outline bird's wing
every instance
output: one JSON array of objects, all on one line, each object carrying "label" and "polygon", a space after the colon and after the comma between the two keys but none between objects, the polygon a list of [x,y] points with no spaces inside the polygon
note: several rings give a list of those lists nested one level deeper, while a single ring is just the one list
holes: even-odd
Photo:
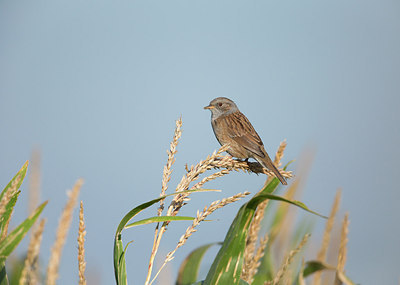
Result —
[{"label": "bird's wing", "polygon": [[249,151],[252,152],[261,157],[265,157],[263,150],[263,143],[261,139],[253,127],[248,119],[240,111],[229,114],[223,118],[227,127],[227,134],[235,141]]}]

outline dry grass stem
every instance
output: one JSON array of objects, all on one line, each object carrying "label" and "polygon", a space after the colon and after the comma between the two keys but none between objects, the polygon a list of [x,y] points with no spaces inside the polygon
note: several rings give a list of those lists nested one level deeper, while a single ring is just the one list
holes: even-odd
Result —
[{"label": "dry grass stem", "polygon": [[284,150],[286,149],[287,143],[285,138],[280,144],[277,151],[275,155],[274,164],[278,167],[282,165],[282,163],[281,161],[284,155]]},{"label": "dry grass stem", "polygon": [[[281,161],[284,155],[284,150],[286,149],[287,143],[285,138],[280,144],[277,151],[276,152],[275,156],[274,163],[277,168],[281,166],[282,164],[282,162]],[[264,189],[268,183],[272,180],[274,176],[269,176],[266,180],[263,187]]]},{"label": "dry grass stem", "polygon": [[321,261],[325,261],[326,255],[330,240],[330,238],[336,214],[339,208],[341,196],[341,192],[342,191],[338,190],[335,197],[334,203],[333,203],[330,215],[326,223],[325,231],[324,232],[322,244],[320,249],[317,255],[317,260]]},{"label": "dry grass stem", "polygon": [[73,211],[76,205],[80,190],[83,183],[83,179],[79,179],[75,184],[71,192],[68,192],[69,199],[63,211],[61,216],[56,234],[56,239],[53,245],[51,250],[51,254],[47,270],[47,278],[46,285],[55,285],[58,277],[58,271],[62,252],[71,223]]},{"label": "dry grass stem", "polygon": [[[335,217],[340,205],[341,194],[341,190],[338,190],[335,197],[334,202],[332,206],[331,212],[326,224],[323,236],[321,247],[317,255],[317,260],[325,263],[328,248],[330,243],[331,236],[332,230],[334,223]],[[314,274],[313,285],[317,285],[321,284],[321,272],[317,272]]]},{"label": "dry grass stem", "polygon": [[302,249],[307,242],[309,237],[310,237],[310,234],[306,234],[303,238],[301,242],[299,244],[295,249],[291,251],[285,259],[281,267],[277,273],[273,281],[273,283],[274,285],[279,283],[284,275],[288,269],[289,265],[292,263],[293,259],[298,252]]},{"label": "dry grass stem", "polygon": [[[226,171],[221,171],[204,179],[198,184],[202,185],[208,181],[227,174],[231,171],[237,171],[241,170],[246,172],[263,173],[269,175],[272,173],[264,168],[257,162],[248,162],[235,160],[230,156],[222,156],[221,154],[229,148],[229,145],[223,145],[218,151],[207,157],[205,161],[200,161],[197,165],[191,166],[187,174],[182,179],[176,188],[176,192],[180,192],[189,189],[189,184],[198,179],[198,177],[206,171],[215,168],[224,168]],[[167,215],[174,215],[182,206],[188,194],[176,195],[168,210]],[[284,177],[288,178],[292,177],[292,171],[280,171]]]},{"label": "dry grass stem", "polygon": [[[172,172],[172,166],[175,161],[174,157],[177,152],[177,146],[182,133],[181,129],[182,125],[182,120],[180,117],[176,122],[176,126],[173,139],[170,145],[170,150],[166,152],[168,153],[167,163],[164,167],[163,173],[162,186],[160,196],[164,196],[168,187],[168,182],[170,181]],[[152,269],[154,264],[154,261],[162,236],[165,231],[165,223],[159,232],[159,223],[157,223],[155,230],[152,249],[151,253],[148,267],[148,271],[145,283],[146,285],[150,281]],[[160,205],[158,209],[157,214],[159,216],[161,215],[164,208],[164,199],[160,201]]]},{"label": "dry grass stem", "polygon": [[305,263],[304,258],[303,256],[301,263],[300,269],[298,277],[298,285],[306,285],[304,278],[304,273]]},{"label": "dry grass stem", "polygon": [[[276,212],[276,216],[280,216],[280,222],[276,223],[272,228],[270,232],[270,236],[271,242],[275,242],[275,248],[276,252],[284,252],[290,242],[291,236],[292,226],[294,222],[295,218],[295,214],[296,208],[290,207],[290,205],[286,203],[279,203]],[[289,187],[285,194],[283,195],[286,199],[290,200],[294,199],[295,194],[299,192],[300,179],[295,179]]]},{"label": "dry grass stem", "polygon": [[[260,163],[256,162],[249,162],[237,160],[229,156],[224,156],[222,160],[217,160],[210,165],[211,167],[218,168],[224,168],[239,171],[237,170],[241,170],[245,172],[250,172],[258,174],[265,174],[269,176],[275,177],[275,174],[271,171],[267,169],[262,167]],[[292,178],[292,171],[286,171],[282,169],[278,169],[282,176],[286,178]]]},{"label": "dry grass stem", "polygon": [[288,268],[288,269],[283,276],[281,280],[283,281],[279,282],[283,285],[290,285],[294,284],[294,280],[293,279],[294,273],[292,268]]},{"label": "dry grass stem", "polygon": [[[4,194],[0,202],[0,219],[3,219],[3,216],[6,211],[7,207],[8,204],[17,191],[18,185],[23,177],[19,174],[16,178],[12,183],[8,189]],[[11,218],[11,214],[10,214],[7,221],[5,221],[4,226],[2,230],[2,234],[0,238],[0,242],[1,241],[6,237],[8,229],[8,226]]]},{"label": "dry grass stem", "polygon": [[245,281],[250,284],[254,281],[254,277],[257,272],[259,267],[261,263],[261,259],[264,255],[265,250],[268,240],[268,234],[264,234],[266,235],[264,237],[260,239],[260,243],[256,250],[255,254],[252,258],[246,257],[248,258],[244,261],[248,263],[244,265],[243,270],[241,278]]},{"label": "dry grass stem", "polygon": [[[200,188],[204,183],[227,174],[233,170],[237,171],[241,170],[247,172],[253,172],[258,174],[261,173],[265,174],[270,175],[269,179],[276,176],[270,171],[264,168],[257,162],[246,162],[234,159],[229,156],[225,156],[221,158],[225,159],[219,163],[220,164],[213,167],[218,168],[223,168],[225,163],[225,167],[229,169],[224,169],[219,172],[213,174],[208,177],[204,178],[203,181],[198,183],[200,186],[195,185],[192,189]],[[285,149],[287,145],[286,140],[283,140],[280,144],[276,153],[274,163],[277,167],[281,165],[281,160],[283,157]],[[292,171],[287,171],[279,170],[287,178],[292,178]]]},{"label": "dry grass stem", "polygon": [[344,267],[346,262],[347,250],[348,236],[349,222],[348,213],[346,213],[342,224],[341,237],[341,239],[339,249],[338,263],[337,267],[338,271],[344,272]]},{"label": "dry grass stem", "polygon": [[[248,281],[252,274],[250,271],[254,271],[254,266],[256,265],[254,262],[254,256],[259,233],[261,227],[261,223],[263,219],[266,207],[267,207],[269,200],[265,200],[265,201],[259,204],[256,210],[249,229],[244,256],[244,264],[242,274],[242,278]],[[275,156],[274,163],[277,167],[279,165],[284,153],[284,151],[287,145],[286,140],[285,140],[280,143],[277,151]],[[267,183],[269,183],[272,178],[270,175],[266,181],[263,187],[260,191],[266,187]]]},{"label": "dry grass stem", "polygon": [[196,228],[200,223],[205,220],[205,218],[211,214],[216,210],[221,208],[229,204],[237,201],[251,193],[246,191],[246,192],[237,194],[233,196],[212,202],[210,206],[204,208],[202,212],[198,212],[196,217],[193,221],[192,225],[188,227],[184,235],[182,235],[175,249],[168,253],[163,264],[153,279],[149,284],[152,284],[166,264],[174,258],[174,255],[177,250],[186,243],[187,239],[195,232],[197,231]]},{"label": "dry grass stem", "polygon": [[38,226],[35,229],[31,237],[27,252],[27,256],[24,262],[24,265],[19,282],[20,285],[27,285],[25,284],[35,285],[39,283],[38,264],[38,259],[43,232],[45,224],[45,219],[42,219]]},{"label": "dry grass stem", "polygon": [[242,277],[246,281],[250,275],[250,271],[253,264],[253,259],[256,248],[259,232],[261,228],[261,221],[263,220],[265,209],[269,201],[270,200],[266,200],[259,204],[256,210],[250,226],[247,238],[245,251],[244,254],[244,264],[243,268]]},{"label": "dry grass stem", "polygon": [[341,234],[341,238],[339,248],[338,262],[337,267],[335,279],[334,284],[336,285],[340,285],[344,283],[341,280],[340,275],[343,275],[346,261],[347,253],[348,234],[349,222],[348,213],[346,213],[342,224]]},{"label": "dry grass stem", "polygon": [[[188,190],[191,182],[197,180],[199,176],[206,171],[213,168],[209,166],[215,160],[220,158],[222,152],[226,151],[229,146],[225,145],[211,155],[207,157],[205,161],[200,161],[196,166],[192,166],[187,174],[183,176],[181,180],[176,189],[176,193],[177,192]],[[167,214],[169,216],[174,216],[178,213],[180,209],[188,199],[189,193],[181,194],[175,196],[171,202],[170,206],[168,207]],[[158,250],[159,245],[162,237],[166,230],[167,225],[170,223],[164,222],[159,232],[155,241],[150,259],[149,266],[148,275],[146,279],[146,285],[147,285],[150,280],[150,275],[153,265],[155,256]]]},{"label": "dry grass stem", "polygon": [[226,151],[229,147],[229,145],[224,145],[217,151],[215,151],[204,160],[201,161],[194,166],[192,165],[189,169],[189,170],[182,178],[175,191],[178,192],[184,191],[189,189],[190,182],[191,183],[199,178],[199,176],[208,170],[215,168],[214,164],[226,157],[221,155],[222,152]]},{"label": "dry grass stem", "polygon": [[29,189],[29,200],[28,208],[29,214],[34,212],[38,205],[40,200],[40,190],[41,180],[40,161],[41,155],[39,150],[38,149],[34,149],[32,153],[31,164],[30,162]]},{"label": "dry grass stem", "polygon": [[199,182],[197,183],[192,187],[191,186],[191,190],[198,189],[199,189],[206,183],[217,178],[221,177],[230,173],[230,171],[226,169],[223,169],[206,177]]},{"label": "dry grass stem", "polygon": [[[172,172],[172,165],[174,164],[175,160],[174,156],[177,152],[177,146],[182,133],[181,129],[182,125],[182,120],[180,117],[176,122],[176,126],[173,139],[170,145],[170,149],[167,152],[168,156],[167,163],[164,167],[162,183],[162,187],[160,196],[161,196],[165,195],[166,191],[168,188],[168,182],[170,181]],[[164,200],[160,200],[160,206],[158,210],[158,215],[160,216],[163,209],[164,204]]]},{"label": "dry grass stem", "polygon": [[86,285],[85,271],[86,267],[85,256],[85,250],[84,245],[86,232],[85,228],[84,217],[83,207],[83,203],[81,200],[80,204],[79,221],[78,241],[78,259],[79,279],[79,285]]}]

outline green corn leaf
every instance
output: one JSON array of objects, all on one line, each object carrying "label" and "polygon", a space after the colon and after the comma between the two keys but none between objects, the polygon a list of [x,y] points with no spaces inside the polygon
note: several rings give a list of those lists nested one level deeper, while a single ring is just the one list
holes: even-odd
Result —
[{"label": "green corn leaf", "polygon": [[262,196],[266,193],[271,193],[275,190],[279,183],[279,179],[273,179],[263,190],[263,191],[256,195],[241,207],[229,229],[221,248],[218,253],[204,281],[204,284],[241,284],[242,280],[240,278],[243,265],[243,258],[247,234],[249,228],[255,211],[258,205],[259,204],[268,198],[268,196]]},{"label": "green corn leaf", "polygon": [[303,276],[306,277],[315,273],[316,272],[323,270],[333,270],[336,268],[323,262],[315,260],[311,260],[313,261],[307,261],[305,265],[305,267],[303,271]]},{"label": "green corn leaf", "polygon": [[126,263],[125,262],[125,253],[123,248],[123,244],[121,239],[115,239],[114,246],[114,271],[117,284],[122,285],[126,285],[127,283]]},{"label": "green corn leaf", "polygon": [[188,285],[196,283],[198,277],[198,273],[202,259],[204,255],[210,247],[218,243],[212,243],[200,247],[192,251],[186,258],[182,263],[177,278],[176,285]]},{"label": "green corn leaf", "polygon": [[6,261],[3,257],[1,260],[0,258],[0,285],[9,285],[8,278],[6,271]]},{"label": "green corn leaf", "polygon": [[130,211],[125,215],[118,226],[116,233],[117,237],[122,231],[125,227],[128,222],[135,216],[145,209],[149,207],[163,199],[167,197],[176,195],[200,192],[220,191],[221,190],[211,189],[197,189],[195,190],[189,190],[178,192],[173,193],[168,195],[160,196],[160,197],[141,204]]},{"label": "green corn leaf", "polygon": [[0,259],[0,285],[9,285],[8,277],[6,273],[5,260],[6,259]]},{"label": "green corn leaf", "polygon": [[[0,201],[4,196],[4,195],[11,187],[14,183],[18,183],[14,186],[16,191],[9,201],[5,206],[5,211],[0,219],[1,236],[6,235],[5,231],[6,225],[8,223],[19,195],[20,193],[19,189],[26,175],[28,164],[27,160],[22,167],[18,172],[7,185],[0,194]],[[0,258],[0,285],[8,285],[9,283],[8,278],[6,273],[5,262],[5,258]],[[0,244],[1,245],[5,240]]]},{"label": "green corn leaf", "polygon": [[126,214],[121,221],[117,229],[114,241],[114,271],[117,285],[127,285],[127,277],[125,257],[125,252],[123,248],[121,233],[124,228],[129,221],[135,216],[143,210],[149,207],[158,202],[167,196],[163,196],[144,203],[136,207]]},{"label": "green corn leaf", "polygon": [[267,193],[261,193],[257,196],[263,197],[266,199],[274,200],[278,201],[282,201],[296,206],[301,208],[306,211],[321,217],[327,219],[327,217],[309,209],[305,204],[299,201],[294,200],[290,200],[283,197]]},{"label": "green corn leaf", "polygon": [[167,196],[162,196],[142,204],[136,207],[126,214],[120,223],[117,229],[114,241],[114,271],[117,285],[127,285],[127,276],[125,258],[125,252],[123,248],[121,233],[124,228],[129,221],[135,216],[143,210],[149,207],[158,202]]},{"label": "green corn leaf", "polygon": [[153,223],[163,222],[174,221],[191,221],[195,219],[194,217],[182,216],[155,216],[153,217],[152,217],[145,219],[126,225],[125,228],[126,229],[136,226],[148,224]]},{"label": "green corn leaf", "polygon": [[26,234],[35,222],[43,210],[47,203],[47,201],[46,201],[39,206],[30,217],[29,217],[10,233],[4,240],[0,242],[0,258],[7,258],[16,247]]},{"label": "green corn leaf", "polygon": [[20,191],[17,191],[12,197],[5,207],[5,211],[0,220],[1,235],[6,237],[6,232],[5,234],[6,229],[6,225],[7,225],[9,221],[15,205],[17,201]]},{"label": "green corn leaf", "polygon": [[[255,285],[264,284],[264,280],[272,280],[275,275],[275,265],[273,259],[271,255],[271,245],[270,240],[266,247],[263,258],[261,260],[261,264],[254,278],[253,284]],[[312,229],[312,224],[304,220],[299,227],[297,232],[293,236],[293,243],[296,244],[299,242],[298,240],[300,236],[304,236],[305,232],[310,232],[311,227]],[[271,196],[280,197],[270,194],[262,194],[259,196]],[[307,275],[307,271],[303,273],[305,278]],[[313,267],[307,268],[306,266],[306,271]],[[281,199],[278,200],[281,201]],[[270,198],[273,199],[275,198]]]},{"label": "green corn leaf", "polygon": [[18,190],[20,187],[26,175],[28,164],[30,162],[26,161],[19,171],[7,185],[0,194],[0,200],[1,200],[5,193],[17,179],[21,179],[18,182],[16,186],[16,190]]},{"label": "green corn leaf", "polygon": [[268,183],[264,189],[241,207],[229,229],[222,246],[215,259],[205,280],[205,284],[239,284],[243,263],[243,258],[248,230],[255,211],[258,205],[266,199],[281,201],[294,205],[316,215],[323,217],[325,217],[311,210],[301,202],[291,200],[278,196],[272,194],[279,184],[279,180],[275,178]]},{"label": "green corn leaf", "polygon": [[[204,281],[200,281],[193,284],[194,285],[202,285],[207,284],[206,281],[202,280]],[[239,285],[248,285],[250,284],[245,281],[241,279],[239,281]]]},{"label": "green corn leaf", "polygon": [[14,186],[15,188],[14,190],[15,192],[8,203],[5,206],[5,211],[0,219],[1,236],[5,236],[6,235],[5,230],[6,226],[8,223],[15,205],[20,191],[18,191],[26,175],[28,165],[28,161],[25,162],[25,163],[18,172],[7,185],[0,194],[0,202],[4,196],[5,193],[8,192],[11,187]]},{"label": "green corn leaf", "polygon": [[128,222],[134,217],[142,211],[158,202],[166,197],[175,195],[193,193],[200,192],[219,191],[221,190],[209,189],[198,189],[194,190],[188,190],[180,192],[176,192],[168,195],[160,196],[160,197],[141,204],[130,211],[124,216],[117,228],[114,240],[114,251],[113,255],[114,267],[114,272],[116,280],[117,285],[127,285],[127,277],[125,259],[125,252],[123,246],[121,234],[122,230],[126,227]]}]

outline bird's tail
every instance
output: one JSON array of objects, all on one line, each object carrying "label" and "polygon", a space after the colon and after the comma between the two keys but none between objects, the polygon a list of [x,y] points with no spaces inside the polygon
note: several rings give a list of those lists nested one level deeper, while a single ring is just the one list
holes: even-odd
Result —
[{"label": "bird's tail", "polygon": [[280,181],[283,185],[287,185],[287,183],[285,179],[281,174],[270,158],[268,154],[265,152],[264,151],[265,157],[263,158],[259,157],[255,157],[256,159],[263,167],[268,169],[271,170]]}]

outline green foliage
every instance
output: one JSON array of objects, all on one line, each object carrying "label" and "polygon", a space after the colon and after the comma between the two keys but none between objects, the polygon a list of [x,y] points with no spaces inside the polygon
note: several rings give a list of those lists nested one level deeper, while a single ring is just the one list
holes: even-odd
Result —
[{"label": "green foliage", "polygon": [[136,226],[148,224],[153,223],[163,222],[178,221],[191,221],[195,219],[194,217],[182,216],[153,216],[155,217],[148,218],[132,223],[129,224],[125,226],[125,229],[130,228]]},{"label": "green foliage", "polygon": [[114,251],[113,255],[114,259],[114,270],[116,282],[119,285],[127,285],[127,277],[125,257],[126,252],[128,244],[124,249],[121,234],[123,230],[134,226],[160,222],[161,221],[165,222],[170,221],[182,221],[193,220],[193,217],[171,217],[173,216],[165,217],[158,217],[160,216],[145,219],[134,223],[128,224],[137,214],[151,206],[167,197],[184,193],[193,193],[198,192],[217,191],[212,189],[199,189],[195,190],[189,190],[162,196],[144,203],[134,208],[126,214],[120,222],[117,228],[114,240]]},{"label": "green foliage", "polygon": [[[10,201],[6,204],[5,209],[5,211],[1,218],[0,224],[1,232],[1,236],[5,236],[6,235],[7,227],[9,221],[15,205],[17,201],[20,191],[16,191],[14,195],[11,197]],[[5,191],[4,189],[3,192]]]},{"label": "green foliage", "polygon": [[[304,219],[291,229],[287,229],[294,224],[286,222],[293,218],[289,212],[289,206],[294,206],[316,216],[326,219],[327,217],[309,209],[305,204],[291,198],[297,190],[299,183],[291,185],[285,197],[273,194],[280,184],[278,178],[272,178],[265,187],[239,209],[212,264],[208,270],[205,280],[198,281],[198,274],[202,260],[207,250],[215,243],[207,244],[192,251],[181,265],[176,283],[178,285],[205,285],[222,284],[243,285],[250,284],[241,279],[245,261],[245,254],[250,254],[246,250],[248,239],[249,230],[258,206],[266,200],[280,202],[276,208],[269,203],[264,214],[271,222],[267,231],[269,238],[268,243],[263,245],[264,252],[255,259],[260,265],[251,269],[257,273],[245,278],[254,285],[261,285],[268,281],[279,284],[285,276],[294,284],[305,285],[304,278],[323,270],[335,270],[337,282],[350,285],[354,284],[343,272],[339,272],[335,267],[318,261],[300,262],[299,253],[306,242],[312,227],[309,219]],[[194,217],[164,216],[156,216],[129,223],[140,212],[171,195],[192,192],[196,191],[185,191],[160,197],[137,206],[124,216],[117,228],[114,244],[114,267],[116,282],[123,285],[127,285],[127,277],[125,257],[128,245],[124,249],[121,235],[123,230],[131,227],[153,223],[163,223],[163,227],[172,221],[187,221],[194,220]],[[169,253],[160,270],[171,260],[177,248],[183,245],[185,240],[194,232],[193,228],[189,228],[189,234],[185,234],[180,240],[175,250]],[[272,246],[277,246],[279,258],[275,257]],[[151,284],[161,271],[158,271],[152,281],[146,281],[146,284]],[[282,240],[278,240],[281,236],[283,231],[285,236]],[[151,268],[146,280],[150,280]],[[156,250],[152,254],[153,258]]]},{"label": "green foliage", "polygon": [[14,257],[7,260],[8,264],[7,265],[8,269],[9,269],[7,274],[9,278],[9,284],[12,285],[19,285],[22,271],[24,267],[24,264],[26,256],[22,256],[18,257],[12,256]]},{"label": "green foliage", "polygon": [[200,247],[192,251],[182,263],[177,278],[176,285],[189,285],[195,283],[198,277],[198,273],[202,259],[204,255],[210,247],[217,243],[211,243]]},{"label": "green foliage", "polygon": [[7,275],[6,273],[5,264],[7,257],[11,254],[33,225],[36,221],[39,216],[42,212],[47,203],[46,201],[38,207],[34,212],[10,233],[7,235],[6,231],[8,223],[20,193],[19,189],[26,175],[28,163],[27,161],[19,171],[7,185],[1,193],[0,196],[0,200],[2,200],[6,193],[14,188],[14,192],[7,204],[5,204],[5,210],[3,214],[0,218],[1,233],[4,238],[0,242],[0,285],[9,284]]},{"label": "green foliage", "polygon": [[[180,285],[201,284],[235,284],[239,285],[248,283],[241,279],[247,236],[250,225],[258,205],[266,200],[272,200],[292,205],[320,217],[327,218],[316,212],[309,209],[304,203],[276,195],[272,194],[279,185],[279,180],[275,177],[266,186],[266,187],[241,207],[231,225],[219,251],[216,256],[209,270],[205,280],[196,282],[198,277],[198,273],[203,256],[212,244],[205,245],[193,251],[185,260],[181,266],[176,284]],[[117,284],[127,285],[127,277],[125,256],[128,245],[124,249],[121,236],[122,230],[135,226],[161,222],[180,221],[184,221],[193,220],[193,217],[165,216],[157,216],[144,219],[128,224],[137,214],[170,195],[175,195],[179,193],[175,193],[169,195],[163,196],[139,205],[126,214],[118,226],[115,237],[114,246],[114,266],[115,276]],[[268,246],[261,261],[261,265],[256,275],[252,284],[262,284],[267,280],[273,280],[275,272],[275,266],[271,252],[271,248]],[[278,209],[273,222],[273,228],[277,228],[281,226],[287,213],[287,210]],[[302,273],[300,277],[307,276],[312,269],[311,263],[307,263],[307,266]],[[299,239],[299,234],[305,231],[297,228],[297,233],[295,239]],[[318,270],[327,269],[328,268],[322,268]],[[270,207],[267,211],[271,211]]]},{"label": "green foliage", "polygon": [[318,271],[325,270],[332,270],[336,269],[334,267],[319,261],[315,260],[312,260],[307,262],[306,261],[306,265],[302,273],[304,277],[307,277],[312,274]]},{"label": "green foliage", "polygon": [[5,239],[0,242],[0,259],[6,259],[16,247],[26,234],[33,225],[47,204],[47,202],[42,203],[34,212],[31,216],[30,216],[10,233]]},{"label": "green foliage", "polygon": [[309,209],[305,204],[299,201],[290,200],[283,197],[274,195],[267,193],[258,195],[263,197],[266,199],[280,201],[291,204],[303,209],[304,210],[311,213],[321,217],[327,219],[327,217]]},{"label": "green foliage", "polygon": [[278,179],[273,179],[263,190],[260,194],[256,195],[249,201],[242,206],[236,216],[226,236],[221,248],[216,257],[208,273],[204,284],[216,284],[220,282],[220,284],[239,284],[243,265],[243,259],[247,235],[254,213],[258,205],[268,197],[262,195],[271,193],[275,190],[279,183]]},{"label": "green foliage", "polygon": [[10,188],[15,187],[14,192],[11,198],[5,206],[5,211],[1,217],[0,218],[1,237],[4,237],[6,234],[5,230],[6,231],[8,223],[20,192],[19,189],[26,175],[28,164],[28,160],[21,168],[18,172],[11,180],[0,194],[0,201],[2,200],[4,196],[7,192],[13,190]]},{"label": "green foliage", "polygon": [[[311,210],[301,202],[296,201],[292,201],[283,197],[277,196],[272,194],[279,184],[279,180],[276,178],[266,185],[266,186],[262,191],[257,194],[249,201],[241,207],[227,234],[224,242],[211,267],[205,280],[205,284],[215,284],[220,281],[223,284],[240,284],[241,280],[240,277],[242,272],[244,251],[245,250],[247,234],[255,211],[258,205],[267,199],[272,200],[280,201],[294,205],[316,215],[323,217],[325,217]],[[272,272],[264,272],[269,276]],[[264,282],[266,276],[263,276]]]},{"label": "green foliage", "polygon": [[6,192],[17,179],[19,179],[18,183],[16,185],[16,190],[18,190],[22,184],[23,181],[26,175],[28,164],[29,163],[27,160],[18,172],[7,185],[4,189],[0,194],[0,200],[1,200]]},{"label": "green foliage", "polygon": [[142,204],[136,207],[127,213],[123,218],[118,226],[115,236],[114,243],[114,271],[117,285],[127,285],[127,274],[126,269],[125,254],[128,247],[124,248],[123,246],[121,234],[122,231],[130,220],[142,211],[163,199],[165,199],[165,195],[160,197],[152,200]]},{"label": "green foliage", "polygon": [[1,260],[0,261],[0,285],[8,285],[9,283],[7,273],[6,275],[5,260],[3,259]]}]

